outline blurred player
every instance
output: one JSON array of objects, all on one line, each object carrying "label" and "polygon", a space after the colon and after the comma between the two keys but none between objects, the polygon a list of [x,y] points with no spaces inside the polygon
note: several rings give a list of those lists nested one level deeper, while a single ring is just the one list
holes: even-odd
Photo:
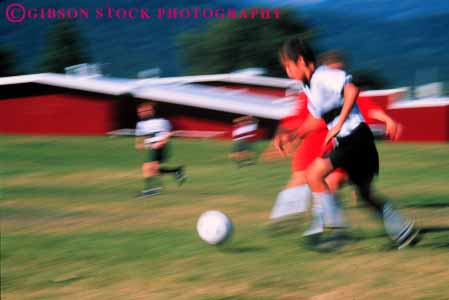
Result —
[{"label": "blurred player", "polygon": [[148,155],[142,166],[142,172],[145,184],[144,189],[138,196],[151,196],[159,194],[162,189],[155,179],[160,174],[173,174],[180,185],[186,180],[186,176],[182,166],[171,168],[160,166],[167,160],[169,155],[168,150],[168,145],[171,134],[171,125],[169,121],[163,118],[159,118],[155,116],[155,104],[151,102],[144,102],[138,106],[137,111],[140,120],[136,126],[136,149],[141,150],[148,150]]},{"label": "blurred player", "polygon": [[251,116],[244,116],[233,120],[234,126],[232,134],[233,142],[233,147],[232,152],[229,157],[236,162],[238,167],[253,164],[255,163],[255,158],[256,154],[254,150],[252,145],[254,141],[257,136],[257,121]]},{"label": "blurred player", "polygon": [[[307,135],[302,140],[294,153],[292,161],[292,175],[285,189],[280,192],[273,207],[270,217],[272,221],[280,220],[287,216],[300,213],[307,210],[312,196],[309,188],[307,185],[306,170],[315,159],[323,154],[322,146],[328,131],[325,121],[321,121],[317,127]],[[299,128],[309,115],[307,108],[307,97],[303,94],[299,94],[297,101],[296,115],[286,119],[281,123],[279,131],[274,140],[275,146],[283,153],[286,146],[289,142],[289,135],[295,130]],[[400,126],[385,113],[380,106],[369,99],[359,99],[357,102],[364,117],[375,119],[386,124],[386,134],[393,140],[397,138],[400,131]],[[320,63],[334,69],[341,69],[345,66],[342,54],[337,51],[330,51],[323,54],[320,59]],[[327,176],[326,180],[331,191],[337,191],[347,180],[347,174],[341,169],[337,169]],[[331,143],[323,150],[328,152],[333,148]]]},{"label": "blurred player", "polygon": [[386,232],[400,249],[415,242],[419,232],[412,223],[404,218],[391,204],[379,198],[372,193],[372,179],[378,174],[379,166],[378,155],[372,132],[366,124],[355,103],[359,92],[358,88],[350,81],[351,77],[341,70],[333,69],[326,66],[315,67],[315,57],[313,52],[302,38],[294,38],[287,41],[283,46],[280,52],[283,65],[289,77],[303,82],[308,101],[308,108],[310,115],[296,132],[297,137],[303,138],[320,126],[324,120],[328,129],[322,149],[326,148],[335,137],[336,141],[335,147],[323,157],[317,157],[307,171],[307,181],[312,191],[314,202],[313,213],[314,217],[311,228],[306,235],[312,235],[321,233],[323,227],[338,228],[344,226],[342,211],[337,201],[335,193],[331,192],[325,179],[335,168],[341,168],[346,171],[350,180],[356,187],[361,197],[383,220]]}]

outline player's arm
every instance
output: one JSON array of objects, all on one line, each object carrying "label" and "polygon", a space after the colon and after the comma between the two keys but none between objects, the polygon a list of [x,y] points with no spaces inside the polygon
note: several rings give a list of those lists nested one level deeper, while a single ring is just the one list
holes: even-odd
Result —
[{"label": "player's arm", "polygon": [[332,128],[330,128],[325,140],[325,144],[329,143],[335,136],[337,136],[353,107],[355,103],[359,93],[359,88],[351,82],[345,85],[343,92],[344,92],[344,99],[342,109],[339,116],[338,121]]},{"label": "player's arm", "polygon": [[393,140],[397,140],[399,137],[402,131],[402,126],[398,123],[396,122],[380,108],[378,109],[373,109],[368,112],[368,116],[373,119],[380,121],[384,123],[386,127],[386,134]]},{"label": "player's arm", "polygon": [[141,150],[145,149],[145,139],[144,132],[142,126],[140,122],[139,121],[136,125],[135,134],[136,138],[135,139],[135,147],[137,150]]},{"label": "player's arm", "polygon": [[363,116],[369,119],[374,119],[381,122],[385,124],[386,128],[386,134],[390,139],[394,140],[398,139],[402,131],[402,125],[393,120],[383,109],[381,106],[370,98],[361,99],[360,98],[356,101]]},{"label": "player's arm", "polygon": [[286,155],[285,148],[286,145],[291,142],[296,138],[296,134],[294,129],[288,129],[282,126],[279,126],[276,132],[273,140],[273,144],[280,154],[285,155]]},{"label": "player's arm", "polygon": [[304,138],[307,134],[316,129],[320,126],[321,120],[320,118],[317,118],[311,114],[309,114],[305,120],[297,130],[295,133],[298,138]]},{"label": "player's arm", "polygon": [[154,149],[158,149],[163,147],[168,143],[170,138],[174,133],[175,132],[164,132],[163,135],[164,135],[162,139],[159,141],[153,144],[152,147]]},{"label": "player's arm", "polygon": [[145,149],[144,137],[136,137],[135,142],[135,147],[137,150],[141,150]]}]

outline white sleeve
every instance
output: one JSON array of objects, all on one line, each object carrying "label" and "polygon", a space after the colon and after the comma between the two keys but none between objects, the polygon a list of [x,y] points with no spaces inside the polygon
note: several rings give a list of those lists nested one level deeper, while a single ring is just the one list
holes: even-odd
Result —
[{"label": "white sleeve", "polygon": [[308,106],[308,110],[314,117],[319,118],[324,114],[322,113],[339,104],[334,101],[340,101],[342,92],[345,85],[351,81],[352,77],[341,70],[326,69],[319,72],[313,79],[310,89],[310,94]]},{"label": "white sleeve", "polygon": [[169,132],[173,129],[172,128],[171,124],[168,120],[164,119],[163,130]]},{"label": "white sleeve", "polygon": [[321,106],[325,103],[326,97],[325,91],[323,88],[321,82],[322,84],[321,76],[316,76],[318,77],[313,78],[313,81],[309,90],[309,100],[307,104],[307,107],[311,115],[315,117],[316,118],[321,118],[322,112],[322,108]]},{"label": "white sleeve", "polygon": [[352,77],[352,76],[347,74],[345,71],[341,70],[332,69],[328,69],[324,71],[323,71],[317,79],[319,80],[319,84],[320,84],[322,88],[328,90],[329,92],[336,93],[340,94],[342,91],[345,85],[351,81]]},{"label": "white sleeve", "polygon": [[145,134],[143,130],[140,122],[139,121],[136,125],[135,136],[144,136]]}]

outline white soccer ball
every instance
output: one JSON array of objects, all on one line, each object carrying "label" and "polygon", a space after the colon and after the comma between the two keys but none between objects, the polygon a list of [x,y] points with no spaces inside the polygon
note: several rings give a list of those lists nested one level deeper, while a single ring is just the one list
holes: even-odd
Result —
[{"label": "white soccer ball", "polygon": [[212,210],[202,213],[197,222],[197,231],[201,239],[208,243],[208,244],[215,245],[219,244],[227,240],[232,234],[233,226],[231,219],[225,214],[219,211]]}]

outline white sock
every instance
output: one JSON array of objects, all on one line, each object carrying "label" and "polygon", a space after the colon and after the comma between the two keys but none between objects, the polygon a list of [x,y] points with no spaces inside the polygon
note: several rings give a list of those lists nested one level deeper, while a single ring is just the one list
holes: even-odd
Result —
[{"label": "white sock", "polygon": [[313,203],[312,214],[312,221],[310,226],[308,230],[306,230],[303,234],[303,236],[309,236],[321,233],[324,231],[323,209],[320,203],[314,199]]},{"label": "white sock", "polygon": [[[347,227],[344,218],[343,211],[335,194],[328,192],[320,192],[318,193],[313,193],[314,199],[314,206],[320,205],[325,226],[330,227]],[[318,211],[320,210],[318,207]]]},{"label": "white sock", "polygon": [[278,195],[270,215],[270,219],[276,219],[295,214],[302,213],[306,211],[310,205],[311,196],[311,192],[307,184],[285,189],[281,191]]},{"label": "white sock", "polygon": [[407,237],[413,227],[413,224],[405,218],[395,209],[393,207],[390,203],[385,203],[383,210],[383,216],[384,226],[387,233],[391,239],[399,242],[403,239]]}]

